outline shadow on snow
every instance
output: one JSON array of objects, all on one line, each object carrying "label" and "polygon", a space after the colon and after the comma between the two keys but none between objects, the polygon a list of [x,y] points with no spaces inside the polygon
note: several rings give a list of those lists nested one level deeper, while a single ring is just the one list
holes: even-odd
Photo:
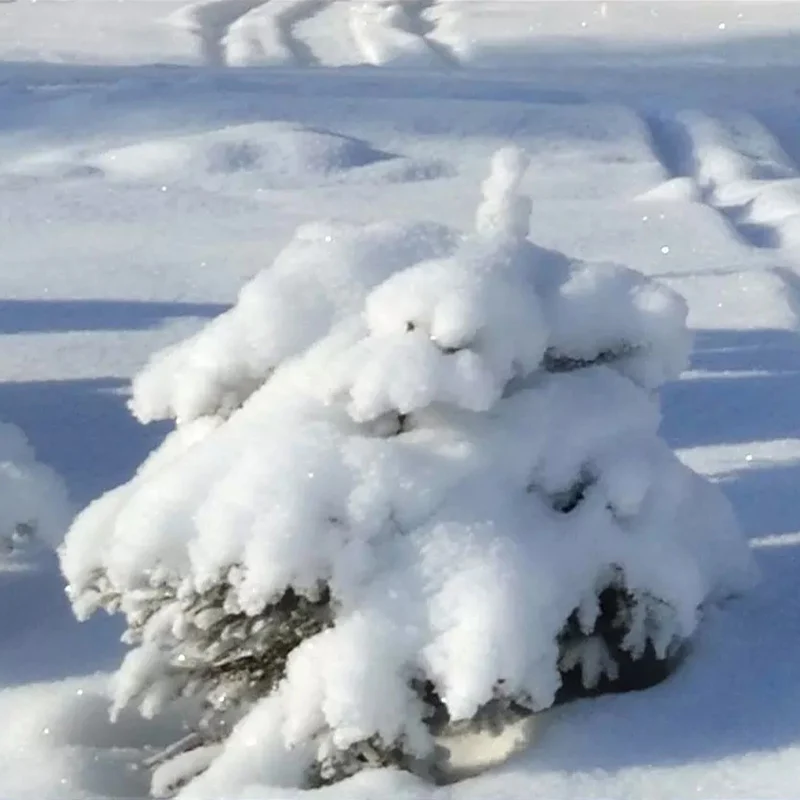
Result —
[{"label": "shadow on snow", "polygon": [[697,332],[691,368],[701,374],[667,385],[662,392],[663,422],[662,433],[672,447],[680,448],[793,438],[800,435],[797,419],[797,408],[800,401],[800,337],[788,331],[770,330],[715,330]]},{"label": "shadow on snow", "polygon": [[79,331],[107,331],[142,330],[155,327],[167,320],[183,317],[215,317],[227,309],[225,305],[210,303],[164,302],[96,299],[64,300],[0,299],[0,334],[41,333],[55,333]]}]

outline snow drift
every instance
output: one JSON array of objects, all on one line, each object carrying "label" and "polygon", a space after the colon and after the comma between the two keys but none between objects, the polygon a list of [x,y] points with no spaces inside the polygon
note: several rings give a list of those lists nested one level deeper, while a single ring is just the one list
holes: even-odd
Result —
[{"label": "snow drift", "polygon": [[568,677],[590,688],[616,680],[625,661],[669,659],[694,632],[705,604],[744,589],[753,579],[751,558],[723,494],[682,464],[659,437],[658,386],[680,374],[690,349],[685,303],[673,292],[622,266],[579,263],[528,241],[529,199],[519,194],[527,159],[513,148],[497,153],[472,232],[464,234],[429,224],[353,226],[334,222],[304,226],[274,263],[243,289],[237,305],[190,339],[157,355],[135,381],[132,408],[142,421],[174,417],[178,427],[129,482],[99,499],[76,519],[60,555],[75,610],[81,618],[100,608],[125,614],[132,649],[116,675],[114,713],[133,703],[149,716],[178,696],[204,696],[208,713],[191,743],[170,752],[154,775],[155,793],[182,790],[185,797],[234,796],[238,787],[319,785],[371,766],[395,765],[432,774],[437,733],[486,716],[550,707]]}]

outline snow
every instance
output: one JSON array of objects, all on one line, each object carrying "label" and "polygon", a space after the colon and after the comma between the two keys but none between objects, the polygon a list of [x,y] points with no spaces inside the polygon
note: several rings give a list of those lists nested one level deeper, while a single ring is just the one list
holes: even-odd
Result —
[{"label": "snow", "polygon": [[[537,247],[527,239],[531,200],[518,192],[529,160],[519,151],[509,147],[495,153],[472,233],[440,232],[438,239],[454,242],[450,254],[431,258],[417,224],[376,234],[375,226],[305,230],[243,290],[235,307],[195,336],[157,357],[133,387],[136,408],[175,409],[178,428],[133,480],[102,497],[76,518],[60,556],[77,614],[122,608],[135,648],[126,656],[115,682],[113,714],[134,703],[150,717],[187,681],[169,665],[197,658],[185,631],[206,627],[181,600],[224,583],[224,605],[255,618],[290,589],[312,598],[323,581],[338,604],[333,624],[293,649],[274,698],[261,699],[238,724],[272,762],[296,745],[344,749],[378,734],[385,743],[403,739],[412,755],[427,756],[432,744],[406,676],[418,672],[435,684],[453,722],[468,720],[492,699],[498,683],[539,710],[551,706],[560,684],[558,669],[580,666],[587,688],[616,669],[602,640],[591,639],[560,657],[556,641],[569,616],[577,610],[584,630],[591,633],[600,611],[596,595],[619,576],[639,605],[622,646],[640,656],[649,643],[661,659],[694,634],[701,606],[750,588],[754,571],[729,506],[716,489],[682,466],[656,436],[660,413],[648,391],[679,374],[688,354],[685,304],[672,292],[625,268],[577,262]],[[235,791],[248,785],[235,733],[208,770],[186,787],[186,793]],[[400,413],[412,421],[402,436],[376,435],[370,424]],[[571,492],[582,474],[587,483],[575,513],[558,515],[558,497]],[[214,367],[210,378],[181,370],[188,352],[191,362]],[[177,400],[166,396],[163,375],[174,376]],[[175,593],[151,616],[152,597]],[[277,780],[261,763],[258,775],[269,786]],[[255,362],[240,371],[240,354]]]},{"label": "snow", "polygon": [[[530,797],[794,797],[798,783],[797,577],[798,384],[796,215],[798,6],[793,3],[673,3],[439,3],[410,25],[355,41],[351,26],[358,4],[304,4],[277,34],[268,3],[239,18],[236,3],[205,38],[174,23],[184,2],[16,1],[0,10],[0,224],[4,252],[0,278],[0,418],[24,429],[40,461],[61,473],[80,506],[126,480],[166,433],[167,425],[139,426],[125,409],[129,382],[161,350],[193,335],[235,301],[239,289],[283,252],[298,226],[338,217],[342,226],[379,225],[375,241],[405,241],[406,226],[418,219],[435,221],[405,264],[451,256],[453,243],[436,231],[470,229],[490,154],[512,141],[531,156],[521,190],[532,197],[531,237],[537,244],[583,260],[633,265],[686,297],[694,341],[689,372],[662,387],[662,433],[687,464],[720,483],[752,545],[765,578],[756,590],[703,620],[690,658],[668,682],[645,693],[584,701],[542,714],[530,748],[475,780],[435,790],[408,776],[375,772],[320,792],[333,798]],[[143,796],[149,778],[127,768],[174,735],[124,712],[115,726],[105,723],[111,699],[85,675],[115,668],[123,651],[115,622],[97,617],[79,626],[71,619],[54,564],[37,560],[3,564],[0,671],[2,718],[15,720],[0,743],[0,795],[37,798]],[[201,364],[188,345],[151,389],[135,391],[134,407],[142,419],[206,414],[224,394],[223,361]],[[230,344],[239,377],[272,365],[251,360],[232,321]],[[255,762],[242,798],[299,797],[292,789],[265,791]],[[211,406],[180,398],[170,369],[203,387]],[[384,34],[399,45],[380,67],[365,69]],[[679,349],[663,352],[655,384],[674,374]],[[608,292],[636,293],[623,274],[609,273]],[[187,438],[212,435],[200,421],[182,426]],[[74,718],[70,736],[39,736]],[[620,502],[636,501],[635,482],[628,475]],[[212,66],[203,42],[221,43]],[[220,61],[257,68],[221,69]],[[176,456],[191,443],[175,438]],[[358,259],[343,243],[347,265]]]},{"label": "snow", "polygon": [[299,353],[360,307],[369,289],[396,270],[448,249],[450,233],[444,228],[422,223],[407,227],[379,222],[364,230],[350,225],[332,222],[308,224],[297,231],[290,245],[280,254],[269,270],[264,270],[241,291],[236,306],[194,337],[155,357],[134,382],[133,410],[143,422],[175,416],[181,422],[235,408],[283,361]]},{"label": "snow", "polygon": [[0,422],[0,548],[9,551],[38,542],[52,549],[59,545],[69,523],[72,513],[71,505],[64,482],[51,468],[37,461],[34,452],[24,434],[16,426]]},{"label": "snow", "polygon": [[[347,174],[377,162],[393,159],[390,154],[373,150],[366,143],[353,138],[280,123],[234,126],[221,130],[215,135],[192,135],[159,140],[151,140],[98,152],[55,150],[7,165],[8,174],[22,178],[56,179],[60,178],[103,177],[124,183],[157,181],[180,182],[187,172],[198,178],[205,177],[209,190],[213,190],[222,182],[238,181],[242,190],[277,188],[301,188],[311,182],[313,186],[326,179],[334,183],[360,176]],[[359,175],[364,179],[394,180],[394,170],[369,170]]]}]

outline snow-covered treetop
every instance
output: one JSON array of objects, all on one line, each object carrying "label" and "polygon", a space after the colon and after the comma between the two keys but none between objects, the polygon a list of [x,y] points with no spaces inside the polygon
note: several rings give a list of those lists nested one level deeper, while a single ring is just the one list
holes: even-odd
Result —
[{"label": "snow-covered treetop", "polygon": [[524,377],[542,367],[554,370],[601,359],[613,362],[618,370],[651,389],[676,376],[685,364],[691,340],[685,328],[686,305],[677,295],[624,267],[572,261],[528,242],[531,199],[518,193],[528,162],[523,152],[510,147],[496,153],[473,230],[465,236],[433,224],[356,226],[336,223],[305,225],[273,264],[243,289],[236,305],[195,336],[157,355],[134,382],[133,412],[143,421],[174,417],[180,424],[206,415],[229,415],[281,365],[333,337],[340,342],[329,389],[349,393],[353,418],[368,419],[392,407],[405,413],[435,401],[450,402],[474,410],[486,410],[499,398],[511,377]]},{"label": "snow-covered treetop", "polygon": [[[723,495],[680,463],[657,435],[660,415],[653,389],[682,370],[689,346],[683,299],[624,267],[574,262],[528,241],[529,201],[519,195],[526,158],[509,149],[496,155],[473,230],[465,235],[431,224],[319,224],[303,227],[272,265],[243,289],[237,305],[190,339],[156,356],[135,382],[134,410],[142,421],[174,415],[179,427],[127,483],[95,502],[76,520],[61,555],[76,612],[86,615],[99,606],[122,609],[140,646],[129,655],[118,681],[117,706],[136,700],[149,709],[165,692],[157,677],[170,673],[165,638],[178,643],[196,599],[218,588],[223,598],[215,613],[256,617],[289,590],[314,599],[324,585],[335,614],[330,625],[293,649],[280,690],[252,713],[284,744],[271,763],[289,763],[282,748],[328,730],[339,749],[378,733],[387,743],[403,735],[412,750],[425,750],[426,735],[409,681],[418,674],[434,683],[452,719],[468,719],[502,685],[509,696],[524,695],[533,708],[550,705],[560,683],[558,638],[569,618],[591,633],[603,588],[620,581],[635,601],[624,646],[638,654],[650,642],[660,655],[693,632],[702,603],[748,583],[751,559]],[[215,763],[199,784],[207,797],[215,794]]]}]

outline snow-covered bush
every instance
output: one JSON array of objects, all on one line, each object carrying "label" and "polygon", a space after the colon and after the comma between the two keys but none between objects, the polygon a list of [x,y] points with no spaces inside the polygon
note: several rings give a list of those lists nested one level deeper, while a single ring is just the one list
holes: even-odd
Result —
[{"label": "snow-covered bush", "polygon": [[8,553],[38,543],[53,548],[58,545],[68,526],[71,518],[70,505],[65,485],[58,475],[49,467],[37,461],[33,449],[20,429],[8,423],[0,423],[0,553]]},{"label": "snow-covered bush", "polygon": [[178,427],[129,482],[96,501],[76,521],[60,554],[75,610],[82,618],[99,608],[124,613],[132,649],[117,674],[114,712],[134,703],[148,716],[178,696],[201,696],[206,712],[197,730],[171,750],[154,776],[154,791],[164,794],[184,784],[185,797],[229,796],[237,784],[316,785],[339,779],[365,767],[392,764],[422,772],[432,769],[436,735],[466,722],[547,708],[567,686],[611,686],[632,663],[665,664],[695,630],[703,605],[746,587],[752,577],[751,559],[722,493],[683,465],[658,437],[657,387],[683,369],[690,346],[683,299],[628,268],[574,262],[528,241],[529,199],[519,194],[526,158],[511,148],[496,155],[473,231],[464,235],[438,226],[317,224],[303,227],[273,265],[244,288],[236,305],[192,338],[156,356],[134,383],[133,411],[144,421],[174,416]]}]

